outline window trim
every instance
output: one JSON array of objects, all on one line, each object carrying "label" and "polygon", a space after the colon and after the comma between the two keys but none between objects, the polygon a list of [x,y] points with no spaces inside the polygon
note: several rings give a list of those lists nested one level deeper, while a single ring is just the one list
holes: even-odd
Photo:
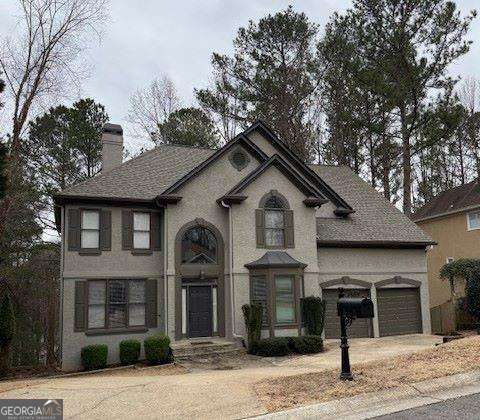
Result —
[{"label": "window trim", "polygon": [[[262,323],[262,330],[269,330],[270,337],[275,337],[275,329],[298,329],[300,335],[301,332],[300,299],[302,295],[301,285],[303,274],[303,269],[281,268],[267,268],[263,269],[249,270],[250,303],[253,303],[253,277],[260,276],[265,276],[267,289],[266,293],[267,297],[267,324]],[[295,321],[291,323],[278,323],[276,317],[276,296],[275,277],[280,275],[281,276],[289,276],[293,278],[294,305]]]},{"label": "window trim", "polygon": [[[110,279],[87,279],[86,308],[85,314],[86,318],[86,324],[85,333],[88,335],[98,335],[121,332],[139,332],[148,331],[148,327],[146,325],[147,305],[146,286],[147,278],[112,278]],[[110,301],[109,296],[109,284],[114,281],[119,281],[126,282],[126,302],[124,305],[126,306],[125,317],[126,325],[122,327],[117,327],[111,328],[109,325],[109,319],[108,317]],[[104,319],[104,327],[90,328],[89,325],[90,299],[89,300],[90,283],[101,281],[105,283],[105,288]],[[129,313],[130,299],[129,295],[130,289],[130,281],[144,281],[145,295],[144,299],[145,313],[144,321],[143,325],[139,325],[129,326]]]},{"label": "window trim", "polygon": [[474,211],[472,212],[468,212],[466,216],[467,220],[467,231],[479,230],[480,229],[480,225],[477,227],[471,227],[470,220],[470,215],[476,214],[480,216],[480,211]]},{"label": "window trim", "polygon": [[[280,273],[273,273],[273,281],[274,297],[273,301],[274,311],[273,310],[274,316],[275,326],[284,326],[282,327],[293,325],[298,326],[297,301],[297,297],[298,299],[296,288],[297,290],[296,283],[296,277],[294,274]],[[292,291],[294,315],[294,320],[291,322],[279,322],[277,318],[277,290],[276,281],[277,277],[282,277],[289,277],[292,282]]]},{"label": "window trim", "polygon": [[[132,210],[132,254],[152,254],[152,212],[146,211],[142,211]],[[135,214],[147,214],[149,217],[149,231],[135,229]],[[148,232],[149,244],[148,248],[135,248],[135,233],[137,232],[144,233]]]},{"label": "window trim", "polygon": [[[80,244],[79,255],[100,255],[101,253],[100,243],[101,237],[101,208],[90,208],[84,207],[79,209],[80,211]],[[84,230],[89,231],[97,231],[98,235],[98,246],[95,248],[82,248],[82,238]],[[83,216],[84,212],[96,212],[98,216],[98,230],[92,229],[83,229]]]},{"label": "window trim", "polygon": [[[263,225],[265,241],[265,249],[286,249],[286,237],[285,208],[263,208]],[[283,228],[267,228],[266,223],[266,213],[270,211],[273,212],[279,212],[282,214],[283,224]],[[267,230],[281,230],[283,235],[283,241],[281,245],[267,245]]]}]

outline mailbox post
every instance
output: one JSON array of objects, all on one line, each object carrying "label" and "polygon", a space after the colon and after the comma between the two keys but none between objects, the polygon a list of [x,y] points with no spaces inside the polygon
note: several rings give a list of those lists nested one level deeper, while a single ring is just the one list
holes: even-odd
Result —
[{"label": "mailbox post", "polygon": [[349,298],[345,297],[344,288],[339,288],[339,298],[337,304],[338,317],[340,317],[341,337],[341,342],[340,346],[341,350],[341,361],[342,369],[340,377],[341,380],[353,380],[353,376],[351,372],[349,357],[349,349],[347,331],[347,326],[351,325],[354,319],[359,318],[373,318],[374,314],[372,301],[368,298]]}]

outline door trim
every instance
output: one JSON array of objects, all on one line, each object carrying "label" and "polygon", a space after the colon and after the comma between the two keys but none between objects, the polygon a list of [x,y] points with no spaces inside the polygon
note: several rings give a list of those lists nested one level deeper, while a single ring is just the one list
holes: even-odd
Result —
[{"label": "door trim", "polygon": [[[182,327],[182,338],[204,338],[202,337],[190,337],[189,312],[189,293],[191,287],[210,287],[210,291],[212,296],[211,301],[212,306],[211,311],[211,334],[204,337],[211,337],[218,336],[218,286],[216,282],[189,282],[188,280],[182,282],[182,290],[185,289],[186,291],[185,307],[186,321],[186,329],[184,333]],[[213,297],[214,289],[217,294],[217,331],[215,331],[214,325],[214,321],[215,313],[214,315]],[[182,306],[183,304],[183,297],[182,299]]]}]

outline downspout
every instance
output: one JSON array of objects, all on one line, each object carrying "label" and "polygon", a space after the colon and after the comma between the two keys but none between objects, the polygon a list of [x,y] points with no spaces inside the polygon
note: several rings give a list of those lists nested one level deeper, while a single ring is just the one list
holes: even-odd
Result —
[{"label": "downspout", "polygon": [[168,278],[167,274],[168,270],[167,264],[168,264],[168,245],[167,212],[167,206],[165,206],[163,214],[164,230],[164,265],[164,280],[163,284],[164,288],[163,293],[164,297],[163,301],[164,305],[164,327],[165,333],[168,337]]},{"label": "downspout", "polygon": [[64,280],[65,250],[65,207],[62,205],[60,215],[61,213],[61,227],[60,225],[61,233],[61,241],[60,264],[60,287],[59,318],[59,342],[60,364],[63,365],[63,324],[64,290]]},{"label": "downspout", "polygon": [[231,329],[232,327],[232,335],[234,338],[243,339],[244,337],[235,333],[235,305],[234,294],[233,267],[233,226],[232,209],[231,205],[226,205],[222,199],[221,203],[223,207],[228,208],[229,230],[229,268],[230,290],[230,300],[232,315],[231,317],[232,321]]}]

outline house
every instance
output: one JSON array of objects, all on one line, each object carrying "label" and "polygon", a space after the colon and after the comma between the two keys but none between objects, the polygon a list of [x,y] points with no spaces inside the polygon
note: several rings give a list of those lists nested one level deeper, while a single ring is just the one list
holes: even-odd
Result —
[{"label": "house", "polygon": [[[480,258],[480,186],[477,179],[469,183],[442,192],[422,207],[412,216],[412,220],[437,242],[438,244],[427,252],[427,256],[429,279],[430,305],[432,309],[432,327],[435,332],[449,332],[456,329],[460,324],[468,324],[470,319],[452,307],[452,288],[448,281],[440,278],[439,272],[443,265],[461,258]],[[464,286],[457,284],[453,291],[455,296],[460,297],[464,294]]]},{"label": "house", "polygon": [[62,232],[62,356],[64,369],[79,367],[81,346],[97,343],[109,344],[109,362],[118,361],[118,343],[126,337],[140,339],[157,332],[165,332],[174,340],[216,336],[234,340],[246,335],[241,305],[258,301],[264,308],[263,337],[297,335],[301,329],[299,301],[302,296],[319,295],[327,300],[325,337],[339,337],[336,309],[338,288],[345,288],[351,296],[371,296],[377,316],[371,321],[357,320],[349,331],[353,337],[374,337],[398,334],[430,332],[429,301],[425,250],[433,241],[412,222],[346,167],[306,165],[262,122],[257,122],[218,150],[162,145],[122,164],[122,128],[108,123],[103,132],[103,170],[98,176],[65,190],[55,196],[57,220]]}]

